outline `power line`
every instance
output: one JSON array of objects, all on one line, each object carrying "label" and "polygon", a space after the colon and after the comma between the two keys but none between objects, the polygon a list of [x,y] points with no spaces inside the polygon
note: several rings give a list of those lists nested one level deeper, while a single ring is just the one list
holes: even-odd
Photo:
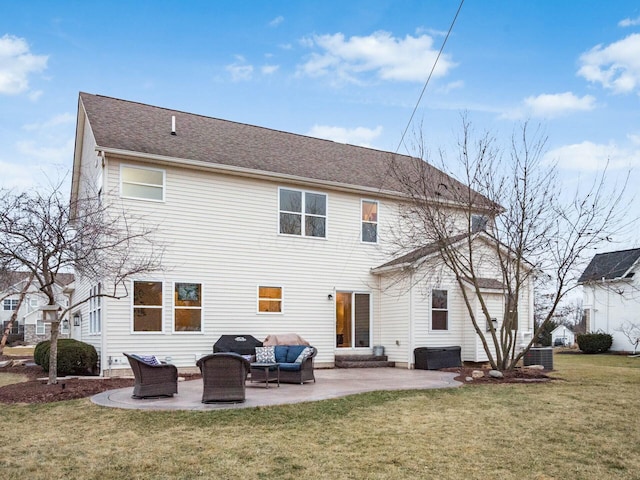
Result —
[{"label": "power line", "polygon": [[457,19],[465,0],[461,0],[459,6],[448,30],[428,77],[423,87],[419,97],[409,119],[406,127],[403,132],[395,153],[398,153],[400,148],[404,141],[407,132],[412,122],[421,101],[439,60]]}]

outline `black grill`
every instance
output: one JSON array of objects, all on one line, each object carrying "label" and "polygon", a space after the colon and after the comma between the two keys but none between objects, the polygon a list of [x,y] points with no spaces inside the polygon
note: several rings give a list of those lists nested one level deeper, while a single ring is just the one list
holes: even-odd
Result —
[{"label": "black grill", "polygon": [[213,346],[213,353],[222,352],[233,352],[242,355],[251,355],[255,354],[255,348],[263,346],[263,343],[250,335],[222,335],[215,343]]}]

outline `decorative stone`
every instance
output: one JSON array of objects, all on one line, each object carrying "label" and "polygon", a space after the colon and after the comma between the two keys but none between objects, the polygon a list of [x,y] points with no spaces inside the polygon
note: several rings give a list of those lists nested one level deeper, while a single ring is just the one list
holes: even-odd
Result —
[{"label": "decorative stone", "polygon": [[534,370],[543,370],[546,368],[542,365],[531,365],[524,367],[526,368]]},{"label": "decorative stone", "polygon": [[14,359],[13,361],[12,359],[13,366],[23,366],[27,363],[27,359]]},{"label": "decorative stone", "polygon": [[504,378],[504,376],[502,372],[497,370],[491,370],[490,369],[489,374],[490,377],[499,379]]},{"label": "decorative stone", "polygon": [[480,370],[473,370],[472,373],[472,378],[475,379],[483,378],[484,376],[484,372]]},{"label": "decorative stone", "polygon": [[470,382],[473,381],[473,377],[467,376],[465,379],[466,382]]},{"label": "decorative stone", "polygon": [[13,360],[7,360],[5,361],[0,361],[0,368],[8,367],[12,365],[13,364]]}]

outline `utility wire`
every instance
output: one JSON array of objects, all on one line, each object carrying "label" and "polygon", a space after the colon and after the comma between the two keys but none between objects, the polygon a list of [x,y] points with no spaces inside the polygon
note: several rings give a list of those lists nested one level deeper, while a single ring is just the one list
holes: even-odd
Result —
[{"label": "utility wire", "polygon": [[404,141],[404,139],[411,124],[428,85],[443,51],[457,19],[465,0],[461,0],[458,8],[446,35],[426,81],[410,117],[406,127],[403,132],[400,140],[395,152],[397,154]]}]

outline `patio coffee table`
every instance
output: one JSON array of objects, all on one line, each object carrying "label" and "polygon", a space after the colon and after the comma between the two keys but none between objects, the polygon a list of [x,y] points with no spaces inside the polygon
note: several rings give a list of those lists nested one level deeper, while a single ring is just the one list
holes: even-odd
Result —
[{"label": "patio coffee table", "polygon": [[269,381],[276,381],[279,388],[280,384],[280,367],[278,363],[250,363],[251,382],[265,382],[266,388],[269,388]]}]

